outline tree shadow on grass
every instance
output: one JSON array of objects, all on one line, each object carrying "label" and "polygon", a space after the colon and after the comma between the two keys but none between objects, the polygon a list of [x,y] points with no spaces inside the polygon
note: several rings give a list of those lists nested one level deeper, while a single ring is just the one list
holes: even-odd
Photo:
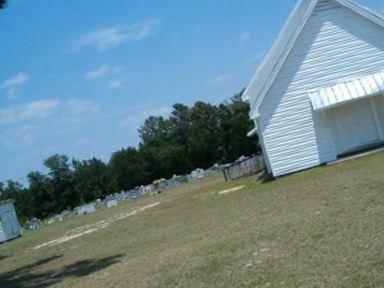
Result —
[{"label": "tree shadow on grass", "polygon": [[68,278],[81,277],[89,275],[95,272],[99,271],[119,262],[124,255],[124,253],[112,256],[98,259],[91,259],[79,261],[63,267],[42,272],[38,270],[41,266],[52,262],[62,257],[62,255],[58,255],[42,259],[38,261],[13,270],[0,274],[0,288],[6,288],[45,287],[49,287],[62,281]]},{"label": "tree shadow on grass", "polygon": [[0,255],[0,261],[1,261],[11,256],[7,255]]}]

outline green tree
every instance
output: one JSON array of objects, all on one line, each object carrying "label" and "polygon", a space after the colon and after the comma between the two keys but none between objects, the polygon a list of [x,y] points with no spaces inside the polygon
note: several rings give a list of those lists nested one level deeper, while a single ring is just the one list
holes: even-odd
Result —
[{"label": "green tree", "polygon": [[57,197],[54,193],[53,188],[51,184],[51,180],[45,175],[40,172],[32,172],[27,175],[29,184],[28,193],[30,195],[31,211],[27,216],[33,217],[31,216],[37,217],[42,219],[54,214],[59,211]]},{"label": "green tree", "polygon": [[59,211],[67,209],[73,208],[78,205],[81,201],[80,195],[77,194],[74,188],[73,181],[73,172],[69,163],[69,157],[65,155],[60,155],[56,154],[44,160],[44,164],[49,170],[48,174],[50,177],[51,186],[53,190],[53,194],[55,195],[56,206]]},{"label": "green tree", "polygon": [[193,168],[207,168],[212,165],[221,158],[217,153],[219,144],[218,140],[219,127],[218,125],[217,108],[210,104],[202,102],[196,102],[194,106],[191,108],[190,115],[190,125],[188,141],[188,151],[190,160]]},{"label": "green tree", "polygon": [[173,109],[169,118],[171,127],[170,126],[171,131],[170,134],[172,139],[177,143],[186,146],[186,145],[188,141],[188,137],[190,126],[190,111],[189,107],[179,103],[173,105]]},{"label": "green tree", "polygon": [[93,158],[91,160],[87,160],[79,161],[75,160],[73,161],[74,171],[74,189],[77,195],[80,196],[82,203],[87,203],[99,198],[102,198],[113,192],[111,188],[111,176],[108,169],[107,165],[99,159]]},{"label": "green tree", "polygon": [[175,174],[184,174],[190,171],[190,164],[188,158],[187,145],[189,130],[189,108],[182,104],[175,104],[169,118],[165,119],[162,117],[149,117],[144,123],[139,130],[139,134],[142,140],[139,151],[144,159],[145,165],[151,179],[167,178]]},{"label": "green tree", "polygon": [[158,117],[154,116],[149,116],[145,121],[143,125],[139,128],[138,132],[143,144],[146,145],[152,145],[157,146],[169,140],[170,136],[170,128],[171,124],[169,120],[161,116]]},{"label": "green tree", "polygon": [[31,218],[36,216],[36,207],[34,201],[34,199],[32,195],[28,189],[23,189],[23,190],[18,196],[15,203],[15,207],[20,221],[23,222]]},{"label": "green tree", "polygon": [[173,174],[185,174],[191,171],[191,165],[189,157],[189,151],[188,140],[191,126],[190,115],[190,111],[189,107],[179,103],[178,103],[173,106],[172,112],[170,116],[171,130],[171,138],[173,143],[168,149],[168,151],[172,150],[171,158],[173,158],[172,165],[174,169]]},{"label": "green tree", "polygon": [[4,193],[5,186],[3,182],[0,182],[0,199],[3,200],[2,198]]},{"label": "green tree", "polygon": [[138,131],[142,141],[137,149],[130,147],[113,153],[108,165],[95,158],[88,160],[75,160],[69,161],[69,157],[64,155],[54,155],[44,160],[44,164],[48,169],[48,173],[33,172],[28,174],[29,187],[25,188],[19,183],[14,181],[9,181],[0,184],[0,200],[13,199],[20,218],[25,219],[33,217],[45,218],[83,203],[87,203],[112,193],[128,190],[137,186],[147,184],[157,179],[170,177],[174,174],[185,174],[196,168],[206,168],[218,162],[223,163],[233,161],[242,155],[246,156],[257,152],[257,139],[251,139],[246,137],[247,132],[253,128],[253,124],[248,115],[250,109],[247,103],[241,101],[241,92],[217,106],[200,101],[195,103],[192,108],[179,103],[175,104],[169,117],[161,117],[151,116],[146,119]]},{"label": "green tree", "polygon": [[1,193],[1,197],[0,195],[2,201],[11,199],[16,200],[16,199],[20,193],[22,193],[24,188],[23,188],[22,184],[18,183],[17,181],[9,180],[4,183],[6,184],[2,183],[0,189]]},{"label": "green tree", "polygon": [[15,181],[10,180],[5,183],[0,183],[0,189],[1,193],[0,197],[0,201],[13,200],[16,210],[18,217],[23,221],[29,217],[34,214],[32,201],[32,197],[27,189],[25,189],[23,185]]},{"label": "green tree", "polygon": [[150,180],[146,171],[145,166],[144,160],[141,154],[135,148],[129,147],[130,148],[123,149],[112,154],[109,164],[109,166],[112,176],[112,184],[117,193],[124,190],[128,190],[140,185],[145,184]]},{"label": "green tree", "polygon": [[147,145],[141,146],[139,151],[144,161],[144,165],[145,169],[148,173],[149,179],[145,182],[147,183],[154,180],[162,178],[170,178],[174,174],[183,174],[188,173],[189,169],[187,165],[185,150],[184,146],[172,141],[170,142],[166,142],[161,145],[157,146]]},{"label": "green tree", "polygon": [[222,161],[227,162],[232,162],[242,155],[247,156],[256,153],[258,149],[257,143],[258,141],[257,136],[252,138],[246,137],[247,133],[255,127],[249,117],[249,105],[241,100],[242,91],[231,98],[230,101],[220,104],[218,108],[219,126],[219,154],[223,156]]}]

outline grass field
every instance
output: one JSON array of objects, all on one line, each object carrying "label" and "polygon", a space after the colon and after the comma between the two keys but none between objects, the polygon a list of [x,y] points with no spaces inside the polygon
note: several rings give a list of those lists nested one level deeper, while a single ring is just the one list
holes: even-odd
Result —
[{"label": "grass field", "polygon": [[[33,232],[27,232],[19,239],[0,246],[0,287],[97,287],[253,287],[384,287],[384,154],[382,153],[328,167],[322,167],[269,182],[263,182],[253,177],[225,183],[221,176],[212,176],[156,196],[146,198],[134,203],[124,203],[114,209],[103,210],[88,216],[71,218]],[[79,227],[71,233],[96,228],[94,232],[57,244],[44,246],[38,249],[34,247],[63,236],[66,232]],[[244,185],[243,189],[222,194],[217,192]],[[150,207],[143,211],[131,213],[142,207]],[[96,226],[109,221],[107,227]],[[156,207],[147,206],[159,202]]]}]

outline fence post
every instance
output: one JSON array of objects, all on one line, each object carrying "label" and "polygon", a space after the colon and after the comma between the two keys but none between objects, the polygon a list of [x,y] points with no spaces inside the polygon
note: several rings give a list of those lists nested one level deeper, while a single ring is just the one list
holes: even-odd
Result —
[{"label": "fence post", "polygon": [[223,171],[224,177],[226,182],[228,182],[227,168],[224,168]]}]

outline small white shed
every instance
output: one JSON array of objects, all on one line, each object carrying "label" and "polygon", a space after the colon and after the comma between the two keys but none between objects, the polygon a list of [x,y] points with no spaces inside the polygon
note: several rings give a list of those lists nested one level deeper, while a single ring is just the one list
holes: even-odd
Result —
[{"label": "small white shed", "polygon": [[16,213],[13,203],[9,201],[1,203],[0,204],[0,243],[19,237],[21,234],[21,229]]},{"label": "small white shed", "polygon": [[384,143],[384,17],[350,0],[300,0],[244,93],[243,99],[249,101],[251,108],[250,116],[254,122],[258,134],[268,170],[275,176],[279,176],[333,161],[346,154]]}]

